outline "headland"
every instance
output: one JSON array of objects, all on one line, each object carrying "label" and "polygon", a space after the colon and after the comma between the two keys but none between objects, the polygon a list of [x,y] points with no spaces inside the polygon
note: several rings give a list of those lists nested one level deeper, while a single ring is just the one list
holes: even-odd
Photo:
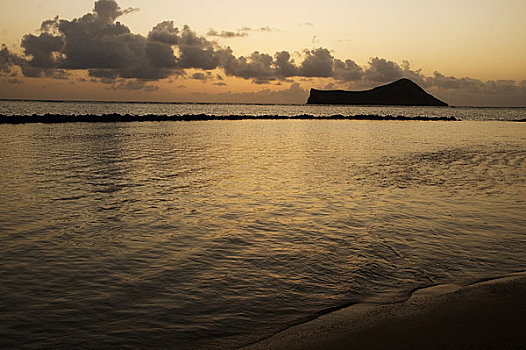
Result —
[{"label": "headland", "polygon": [[448,106],[448,104],[432,96],[411,80],[404,78],[389,84],[376,87],[370,90],[358,91],[330,90],[323,90],[311,89],[307,104],[329,104],[352,105],[382,105],[417,106]]}]

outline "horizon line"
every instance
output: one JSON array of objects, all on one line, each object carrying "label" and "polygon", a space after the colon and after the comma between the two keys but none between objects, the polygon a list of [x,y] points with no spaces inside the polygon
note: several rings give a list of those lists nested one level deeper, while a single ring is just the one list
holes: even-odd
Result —
[{"label": "horizon line", "polygon": [[[178,102],[156,101],[151,100],[147,101],[133,100],[125,100],[121,101],[115,100],[84,100],[70,99],[72,100],[64,99],[65,100],[57,99],[43,99],[33,98],[29,99],[19,98],[0,98],[0,101],[5,102],[42,102],[65,103],[97,103],[120,104],[118,103],[127,104],[168,104],[178,105],[183,104],[206,105],[217,105],[221,104],[228,105],[265,105],[288,106],[318,106],[316,105],[310,105],[306,103],[301,104],[295,103],[267,103],[249,102],[245,103],[239,102]],[[526,108],[526,106],[481,106],[459,105],[450,105],[448,106],[427,106],[425,107],[442,108],[518,108]],[[391,105],[322,105],[325,106],[370,107],[384,107],[388,106],[393,107],[424,107],[422,106],[413,106]]]}]

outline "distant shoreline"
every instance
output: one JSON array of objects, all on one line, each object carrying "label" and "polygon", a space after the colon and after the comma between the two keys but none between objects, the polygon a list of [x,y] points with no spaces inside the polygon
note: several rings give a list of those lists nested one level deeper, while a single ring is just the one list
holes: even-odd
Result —
[{"label": "distant shoreline", "polygon": [[292,116],[270,115],[255,116],[253,115],[228,115],[224,116],[218,115],[197,114],[193,115],[155,115],[151,114],[142,116],[126,114],[123,115],[114,113],[115,114],[93,115],[89,114],[85,115],[60,115],[56,114],[32,115],[0,115],[0,124],[50,123],[62,123],[85,122],[91,123],[110,122],[138,122],[171,121],[210,121],[214,120],[223,121],[250,120],[360,120],[383,121],[461,121],[453,116],[434,117],[418,116],[413,117],[388,115],[384,116],[374,114],[368,115],[346,115],[316,116],[307,114]]},{"label": "distant shoreline", "polygon": [[[235,105],[272,106],[328,106],[325,104],[319,105],[315,104],[297,103],[271,103],[249,102],[185,102],[153,101],[126,100],[122,101],[108,100],[74,100],[46,99],[30,98],[32,99],[7,98],[0,98],[0,102],[30,102],[53,103],[75,103],[98,104],[149,104],[172,105]],[[459,105],[450,105],[448,106],[430,106],[434,108],[463,108],[486,109],[526,109],[526,106],[481,106]],[[386,105],[345,105],[337,104],[333,106],[362,107],[386,107]],[[390,107],[421,107],[423,106],[413,106],[393,105]]]}]

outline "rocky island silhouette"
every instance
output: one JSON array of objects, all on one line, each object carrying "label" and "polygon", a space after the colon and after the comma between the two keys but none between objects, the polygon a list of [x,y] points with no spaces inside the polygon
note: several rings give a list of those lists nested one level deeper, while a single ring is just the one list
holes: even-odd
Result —
[{"label": "rocky island silhouette", "polygon": [[425,91],[418,85],[409,79],[403,78],[392,83],[376,87],[370,90],[358,91],[330,90],[323,90],[311,89],[307,104],[330,104],[353,105],[391,105],[414,106],[448,106],[448,104],[434,97]]}]

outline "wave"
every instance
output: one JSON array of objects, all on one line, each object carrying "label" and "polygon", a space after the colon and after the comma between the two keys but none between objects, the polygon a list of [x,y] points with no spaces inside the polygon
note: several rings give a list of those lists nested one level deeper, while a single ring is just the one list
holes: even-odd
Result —
[{"label": "wave", "polygon": [[142,116],[126,114],[120,114],[114,113],[99,115],[88,114],[82,115],[48,114],[40,115],[35,114],[31,115],[0,115],[0,124],[48,123],[60,123],[83,122],[95,123],[98,122],[143,122],[166,121],[200,121],[223,120],[227,121],[244,120],[362,120],[385,121],[461,121],[453,116],[432,117],[424,116],[405,116],[401,115],[397,116],[387,115],[386,116],[374,114],[344,115],[317,116],[308,114],[303,114],[294,116],[272,115],[219,115],[197,114],[171,115],[162,115],[150,114]]}]

